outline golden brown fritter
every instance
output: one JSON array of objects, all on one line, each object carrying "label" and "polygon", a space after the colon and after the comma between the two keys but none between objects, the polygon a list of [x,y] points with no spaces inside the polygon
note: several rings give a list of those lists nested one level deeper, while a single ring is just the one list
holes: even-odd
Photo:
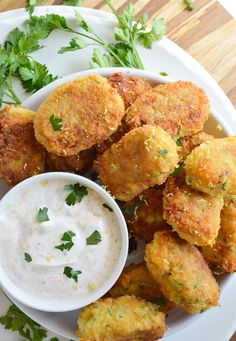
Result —
[{"label": "golden brown fritter", "polygon": [[12,105],[4,107],[0,112],[0,177],[9,185],[15,185],[25,179],[45,171],[45,152],[41,145],[36,141],[33,126],[33,122],[34,112],[21,106]]},{"label": "golden brown fritter", "polygon": [[109,77],[108,81],[111,86],[116,89],[123,100],[125,105],[125,109],[126,109],[132,105],[136,99],[146,91],[151,89],[151,85],[145,80],[139,77],[131,76],[126,75],[122,73],[114,73]]},{"label": "golden brown fritter", "polygon": [[135,341],[155,341],[163,336],[167,328],[165,324],[165,317],[164,313],[160,312],[156,305],[141,299],[130,296],[123,296],[116,298],[109,298],[101,299],[83,309],[80,313],[78,321],[79,328],[78,331],[78,335],[81,341],[126,341],[130,340]]},{"label": "golden brown fritter", "polygon": [[217,238],[215,244],[211,247],[204,247],[200,249],[205,259],[209,265],[212,269],[214,273],[218,274],[221,272],[236,272],[236,196],[232,196],[228,195],[225,199],[223,211],[222,209],[221,214],[221,227]]},{"label": "golden brown fritter", "polygon": [[[92,75],[71,81],[55,89],[39,107],[34,123],[36,137],[39,142],[44,145],[48,152],[62,156],[76,155],[81,151],[89,148],[96,144],[101,142],[109,137],[118,127],[124,114],[124,105],[123,101],[116,91],[108,83],[107,79],[97,75]],[[51,122],[52,119],[61,119],[62,129],[57,131]]]},{"label": "golden brown fritter", "polygon": [[178,137],[192,135],[202,130],[204,124],[208,118],[210,113],[210,106],[208,98],[204,91],[191,82],[178,81],[176,82],[158,85],[150,90],[147,91],[137,99],[129,109],[127,114],[126,121],[130,129],[138,127],[147,124],[159,125],[173,137]]},{"label": "golden brown fritter", "polygon": [[82,151],[77,155],[62,157],[64,156],[56,156],[58,155],[48,153],[47,157],[47,161],[49,168],[50,171],[58,171],[71,172],[79,174],[83,174],[89,170],[91,169],[94,160],[96,156],[95,148],[94,147],[90,148],[90,149]]},{"label": "golden brown fritter", "polygon": [[197,147],[203,143],[210,140],[212,140],[215,138],[212,136],[202,131],[192,136],[186,136],[179,138],[179,144],[181,145],[180,156],[183,160],[184,159]]},{"label": "golden brown fritter", "polygon": [[165,296],[177,306],[181,307],[189,313],[196,313],[201,312],[218,305],[220,290],[217,283],[203,257],[196,247],[179,238],[175,232],[169,231],[160,231],[155,233],[154,240],[146,246],[146,254],[145,258],[148,269],[159,285],[161,290]]},{"label": "golden brown fritter", "polygon": [[229,137],[227,138],[221,138],[208,141],[195,148],[191,154],[185,159],[186,182],[195,189],[206,193],[215,196],[219,194],[236,194],[236,137]]},{"label": "golden brown fritter", "polygon": [[180,177],[169,177],[166,183],[165,189],[163,193],[163,202],[164,212],[163,217],[173,228],[179,235],[182,238],[193,244],[200,246],[213,245],[220,229],[220,212],[223,207],[223,196],[214,197],[198,191],[193,190],[190,186],[186,185],[184,174]]},{"label": "golden brown fritter", "polygon": [[162,194],[163,190],[159,188],[155,187],[146,190],[137,197],[132,200],[121,205],[127,224],[129,231],[135,235],[139,238],[149,242],[153,239],[154,233],[158,230],[162,230],[168,228],[169,225],[164,221],[163,216],[163,207]]},{"label": "golden brown fritter", "polygon": [[109,292],[112,297],[118,297],[126,295],[133,295],[144,299],[158,305],[160,311],[167,312],[173,309],[174,305],[165,298],[159,289],[158,285],[147,270],[145,263],[139,264],[133,264],[126,267],[123,271],[121,275],[118,280]]},{"label": "golden brown fritter", "polygon": [[95,163],[95,170],[97,171],[102,182],[117,199],[124,201],[132,200],[136,196],[144,190],[157,184],[161,184],[166,181],[167,176],[173,172],[179,160],[178,156],[176,143],[171,139],[170,135],[161,128],[157,126],[146,125],[142,127],[134,129],[125,135],[118,143],[114,144],[99,157]]}]

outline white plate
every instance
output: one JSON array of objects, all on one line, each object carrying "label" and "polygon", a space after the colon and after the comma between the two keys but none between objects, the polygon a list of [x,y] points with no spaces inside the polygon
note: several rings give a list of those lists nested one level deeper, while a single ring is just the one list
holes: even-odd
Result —
[{"label": "white plate", "polygon": [[[196,61],[168,39],[164,39],[159,43],[154,45],[151,51],[140,48],[140,53],[147,70],[156,72],[167,71],[172,79],[182,79],[191,80],[204,88],[207,92],[210,98],[212,104],[222,115],[228,126],[233,128],[229,132],[235,132],[236,126],[236,118],[233,106],[216,83],[211,77]],[[72,35],[62,32],[53,32],[45,43],[47,47],[34,53],[35,57],[40,61],[46,63],[52,73],[62,76],[87,68],[91,55],[91,50],[86,50],[63,55],[59,55],[55,52],[62,46],[65,46]],[[21,305],[21,309],[44,326],[61,334],[69,337],[73,337],[73,331],[75,327],[75,314],[71,313],[67,314],[55,314],[45,313],[30,309]],[[81,12],[96,30],[105,40],[112,40],[112,28],[114,24],[114,16],[95,10],[80,8]],[[7,12],[0,14],[0,42],[4,40],[9,30],[21,24],[27,17],[23,10],[14,10],[16,11]],[[57,13],[65,16],[70,20],[73,16],[74,8],[70,7],[55,6],[51,7],[44,7],[37,10],[36,14]],[[201,324],[212,317],[213,321],[220,313],[221,317],[219,320],[222,332],[223,320],[222,310],[225,313],[226,303],[221,299],[222,308],[215,308],[201,316],[205,316],[193,325],[196,330],[196,326]],[[208,340],[209,338],[199,338],[197,333],[191,334],[191,326],[172,336],[166,337],[167,340],[173,340],[178,341],[181,334],[181,341],[188,340]],[[232,305],[229,305],[229,311],[226,318],[224,314],[224,319],[231,322],[223,329],[224,335],[234,330],[236,319],[232,312]],[[231,298],[235,293],[235,289],[236,282],[233,274],[227,288],[231,288]],[[220,341],[229,340],[221,338],[213,338]],[[202,335],[209,333],[208,327]],[[21,98],[27,97],[23,92]],[[226,289],[223,298],[226,294]],[[2,187],[2,194],[4,190]]]}]

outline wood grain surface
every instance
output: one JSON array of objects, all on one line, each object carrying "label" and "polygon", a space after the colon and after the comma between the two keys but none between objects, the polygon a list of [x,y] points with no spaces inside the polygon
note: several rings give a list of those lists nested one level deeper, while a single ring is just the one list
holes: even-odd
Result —
[{"label": "wood grain surface", "polygon": [[[157,16],[164,17],[167,23],[167,36],[183,48],[199,61],[210,73],[220,85],[236,107],[236,20],[215,0],[194,0],[195,10],[191,12],[186,10],[182,0],[133,0],[132,2],[136,8],[139,14],[147,12],[151,18]],[[22,7],[24,7],[25,0],[0,0],[0,12]],[[105,10],[109,10],[102,0],[83,0],[83,6]],[[122,10],[128,1],[126,0],[113,0],[115,7]],[[59,4],[64,1],[59,0],[47,0],[43,4]]]}]

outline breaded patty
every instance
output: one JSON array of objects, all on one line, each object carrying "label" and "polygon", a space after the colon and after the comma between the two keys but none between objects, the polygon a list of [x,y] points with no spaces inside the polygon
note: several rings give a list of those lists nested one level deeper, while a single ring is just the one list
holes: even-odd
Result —
[{"label": "breaded patty", "polygon": [[214,138],[214,136],[208,134],[202,131],[192,136],[185,136],[180,138],[179,141],[180,146],[181,145],[180,156],[183,160],[184,159],[197,147],[203,143],[207,141],[215,139]]},{"label": "breaded patty", "polygon": [[158,305],[160,311],[167,312],[171,310],[174,306],[172,303],[165,299],[165,298],[159,289],[158,285],[152,277],[146,267],[145,262],[140,264],[133,264],[126,267],[123,271],[121,275],[115,285],[110,289],[109,294],[113,297],[118,297],[126,295],[133,295],[144,299]]},{"label": "breaded patty", "polygon": [[45,171],[45,152],[43,147],[36,141],[33,126],[33,122],[34,112],[21,106],[11,105],[3,108],[0,112],[0,177],[9,185],[15,185],[25,179]]},{"label": "breaded patty", "polygon": [[62,157],[64,156],[56,156],[58,155],[48,153],[47,157],[47,161],[48,165],[50,171],[58,171],[71,172],[79,174],[83,174],[91,168],[94,160],[96,156],[96,152],[94,147],[91,148],[80,152],[78,155],[68,156]]},{"label": "breaded patty", "polygon": [[217,283],[203,257],[197,248],[184,240],[180,239],[176,233],[171,231],[161,231],[155,233],[154,240],[146,246],[146,253],[145,258],[148,269],[159,285],[161,290],[165,296],[177,306],[181,307],[189,313],[198,313],[218,305],[220,290]]},{"label": "breaded patty", "polygon": [[46,148],[48,152],[62,156],[76,155],[81,151],[89,148],[96,144],[101,142],[109,137],[118,127],[124,114],[124,105],[123,101],[115,89],[109,85],[107,79],[97,75],[91,75],[71,81],[55,89],[40,106],[34,121],[35,132],[37,140]]},{"label": "breaded patty", "polygon": [[211,247],[204,247],[200,249],[205,259],[215,273],[224,272],[236,272],[236,196],[228,195],[225,199],[224,203],[224,207],[221,213],[221,227],[217,238],[215,244]]},{"label": "breaded patty", "polygon": [[128,111],[126,119],[127,125],[132,129],[147,124],[159,125],[173,137],[178,137],[192,135],[202,130],[204,124],[208,118],[210,113],[210,106],[208,98],[204,91],[191,82],[178,81],[176,82],[158,85],[150,90],[143,93],[133,104]]},{"label": "breaded patty", "polygon": [[103,184],[108,187],[108,190],[118,199],[122,201],[127,201],[131,200],[146,189],[157,184],[161,184],[166,181],[167,176],[173,172],[179,160],[178,156],[176,143],[171,139],[170,135],[161,128],[157,126],[146,125],[142,127],[134,129],[125,135],[119,142],[114,144],[99,157],[95,163],[95,167]]},{"label": "breaded patty", "polygon": [[164,313],[160,312],[156,305],[141,299],[130,296],[124,296],[116,298],[109,298],[101,299],[83,309],[80,313],[78,321],[79,328],[78,333],[81,341],[126,341],[130,340],[135,341],[155,341],[163,336],[167,328],[165,324],[165,317]]},{"label": "breaded patty", "polygon": [[195,149],[185,160],[186,182],[195,189],[209,194],[213,196],[220,194],[236,194],[236,137],[230,137],[226,138],[220,138],[205,142]]},{"label": "breaded patty", "polygon": [[220,229],[220,213],[223,206],[223,196],[219,195],[216,198],[201,192],[193,190],[190,186],[186,185],[184,174],[179,177],[169,177],[166,183],[165,189],[163,193],[163,202],[164,212],[163,217],[173,228],[179,235],[182,238],[193,244],[200,246],[213,245]]},{"label": "breaded patty", "polygon": [[125,110],[126,109],[131,106],[136,99],[146,91],[151,89],[151,85],[144,79],[139,77],[133,76],[129,76],[122,73],[114,73],[109,77],[108,81],[111,86],[116,89],[122,98],[124,102],[125,106]]},{"label": "breaded patty", "polygon": [[127,224],[129,231],[135,235],[139,238],[149,242],[153,239],[154,233],[158,230],[162,230],[168,228],[168,224],[164,221],[163,216],[163,207],[162,194],[163,190],[157,187],[148,189],[143,192],[137,197],[132,200],[121,205]]}]

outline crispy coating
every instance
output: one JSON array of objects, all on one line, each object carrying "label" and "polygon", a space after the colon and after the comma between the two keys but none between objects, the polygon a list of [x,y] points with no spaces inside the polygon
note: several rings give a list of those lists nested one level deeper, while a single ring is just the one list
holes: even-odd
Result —
[{"label": "crispy coating", "polygon": [[160,312],[156,305],[133,296],[124,296],[116,298],[109,298],[101,299],[90,305],[84,308],[80,314],[78,321],[79,328],[78,333],[81,341],[132,341],[155,341],[163,336],[167,328],[165,324],[165,317],[164,313]]},{"label": "crispy coating", "polygon": [[162,230],[168,228],[168,224],[164,221],[163,216],[163,208],[162,195],[163,189],[155,187],[146,190],[137,197],[121,206],[127,223],[128,228],[131,233],[135,235],[139,238],[149,242],[153,239],[154,233],[158,230]]},{"label": "crispy coating", "polygon": [[122,73],[115,73],[110,76],[108,80],[110,85],[117,90],[119,94],[122,98],[124,102],[125,106],[125,110],[126,109],[132,105],[136,99],[146,91],[151,89],[151,85],[145,80],[139,77],[131,76],[126,75]]},{"label": "crispy coating", "polygon": [[179,235],[182,238],[193,244],[200,246],[213,245],[220,229],[220,212],[223,207],[223,196],[213,197],[204,193],[193,190],[190,186],[186,185],[184,174],[179,177],[169,177],[166,183],[165,189],[163,193],[163,202],[164,212],[163,217],[173,228]]},{"label": "crispy coating", "polygon": [[191,154],[185,159],[186,182],[195,189],[209,194],[213,196],[220,194],[236,194],[236,137],[229,137],[227,138],[221,138],[208,141],[195,148]]},{"label": "crispy coating", "polygon": [[58,155],[48,153],[47,157],[47,161],[48,165],[50,171],[58,171],[71,172],[79,174],[83,174],[90,170],[91,168],[96,155],[95,149],[93,147],[89,149],[82,151],[77,155],[69,156],[56,156]]},{"label": "crispy coating", "polygon": [[99,157],[95,163],[95,167],[103,184],[108,187],[108,190],[118,199],[124,201],[132,200],[137,195],[146,189],[157,184],[162,184],[166,179],[168,175],[172,173],[179,160],[178,156],[176,143],[171,139],[170,135],[161,128],[157,126],[146,125],[142,127],[134,129],[125,135],[118,143],[114,144]]},{"label": "crispy coating", "polygon": [[163,294],[171,301],[185,310],[190,313],[196,313],[204,311],[218,304],[220,290],[217,283],[203,257],[196,247],[179,238],[175,232],[169,231],[160,231],[155,233],[154,240],[146,246],[146,254],[145,258],[148,269],[158,283]]},{"label": "crispy coating", "polygon": [[33,122],[34,112],[21,106],[12,105],[4,107],[0,112],[0,177],[9,185],[15,185],[25,179],[45,171],[45,152],[41,145],[36,141],[33,126]]},{"label": "crispy coating", "polygon": [[135,101],[128,111],[126,119],[127,123],[130,129],[141,126],[145,124],[152,124],[161,126],[165,130],[173,137],[178,137],[192,135],[202,130],[204,123],[208,119],[210,112],[210,105],[207,96],[203,90],[190,82],[180,81],[176,82],[158,85],[144,93]]},{"label": "crispy coating", "polygon": [[[93,75],[74,80],[63,85],[54,90],[44,102],[40,106],[34,121],[35,131],[36,137],[39,142],[44,145],[48,152],[62,156],[76,155],[81,151],[89,148],[96,144],[101,142],[109,137],[118,127],[124,114],[124,105],[123,101],[116,91],[108,83],[107,79],[97,75]],[[63,130],[55,131],[50,121],[51,116],[62,119]]]},{"label": "crispy coating", "polygon": [[184,159],[197,147],[203,143],[207,141],[215,139],[214,138],[214,136],[208,134],[202,131],[192,136],[185,136],[180,138],[180,143],[181,145],[180,156],[183,160]]},{"label": "crispy coating", "polygon": [[121,275],[115,285],[110,289],[109,294],[113,297],[118,297],[126,295],[133,295],[144,299],[148,301],[151,301],[159,306],[160,311],[167,312],[171,310],[174,306],[172,303],[165,299],[158,286],[158,285],[147,270],[145,263],[139,264],[133,264],[126,267],[123,271]]},{"label": "crispy coating", "polygon": [[225,198],[224,207],[221,213],[221,227],[217,238],[215,244],[211,247],[205,247],[201,248],[202,253],[205,259],[209,265],[216,274],[219,274],[219,272],[236,272],[236,196],[229,195]]}]

